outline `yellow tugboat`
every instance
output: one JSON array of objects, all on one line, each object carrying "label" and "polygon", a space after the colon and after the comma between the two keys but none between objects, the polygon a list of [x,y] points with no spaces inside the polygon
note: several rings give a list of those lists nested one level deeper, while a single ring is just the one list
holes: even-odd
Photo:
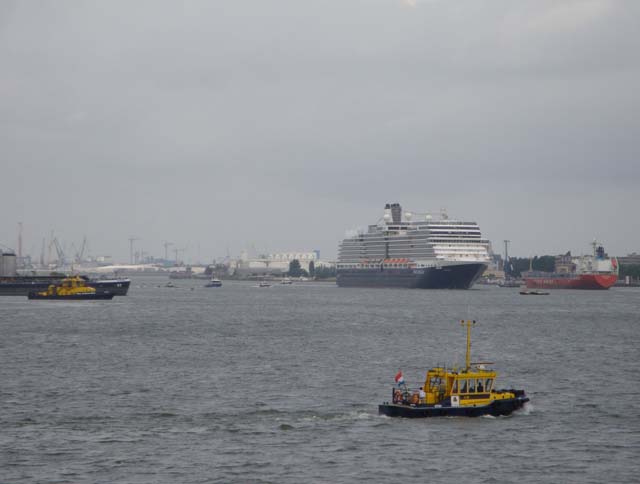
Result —
[{"label": "yellow tugboat", "polygon": [[97,293],[95,288],[87,286],[84,279],[78,276],[64,278],[58,285],[50,285],[46,291],[38,292],[30,292],[27,299],[81,300],[106,299],[113,299],[114,293],[105,292]]},{"label": "yellow tugboat", "polygon": [[392,401],[379,405],[379,413],[394,417],[420,418],[442,416],[475,416],[490,415],[495,416],[508,415],[522,407],[529,399],[523,390],[505,389],[497,390],[494,384],[498,373],[485,367],[492,363],[472,363],[470,359],[471,335],[471,327],[476,321],[460,321],[467,329],[467,341],[465,365],[463,369],[436,367],[427,371],[425,383],[418,391],[412,391],[406,386],[401,371],[396,376],[396,385],[392,391]]}]

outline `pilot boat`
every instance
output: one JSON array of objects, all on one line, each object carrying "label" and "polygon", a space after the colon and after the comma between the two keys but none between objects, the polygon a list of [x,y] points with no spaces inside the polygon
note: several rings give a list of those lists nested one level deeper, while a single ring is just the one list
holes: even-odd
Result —
[{"label": "pilot boat", "polygon": [[435,367],[428,370],[424,384],[420,389],[411,391],[406,385],[401,372],[396,375],[396,385],[392,390],[392,400],[379,405],[379,413],[392,417],[421,418],[443,416],[467,416],[471,417],[487,415],[495,416],[508,415],[524,406],[529,400],[524,390],[506,389],[496,389],[495,382],[498,373],[487,368],[491,363],[474,363],[470,362],[471,328],[475,321],[460,321],[467,329],[467,341],[465,367],[461,369],[441,367]]},{"label": "pilot boat", "polygon": [[65,278],[58,285],[49,285],[46,291],[36,292],[30,292],[27,299],[44,299],[67,300],[77,300],[112,299],[115,294],[108,292],[102,292],[98,293],[95,288],[87,286],[85,280],[78,276]]}]

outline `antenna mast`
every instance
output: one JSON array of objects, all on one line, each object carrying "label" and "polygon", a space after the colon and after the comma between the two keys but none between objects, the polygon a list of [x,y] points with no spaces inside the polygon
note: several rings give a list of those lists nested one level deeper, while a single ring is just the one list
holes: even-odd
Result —
[{"label": "antenna mast", "polygon": [[471,326],[476,324],[476,320],[466,320],[468,321],[461,320],[461,323],[463,326],[466,325],[467,331],[467,337],[465,367],[465,371],[469,371],[471,364],[470,362],[471,358],[470,352],[471,350]]}]

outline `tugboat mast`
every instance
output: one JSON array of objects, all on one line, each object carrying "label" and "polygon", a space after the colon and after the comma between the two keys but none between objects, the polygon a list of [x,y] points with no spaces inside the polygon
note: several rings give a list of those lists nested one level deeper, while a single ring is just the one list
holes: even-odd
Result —
[{"label": "tugboat mast", "polygon": [[461,324],[464,326],[466,323],[467,331],[467,337],[466,352],[465,367],[465,371],[469,371],[471,365],[470,361],[471,339],[471,326],[476,324],[476,320],[466,320],[468,321],[461,320]]}]

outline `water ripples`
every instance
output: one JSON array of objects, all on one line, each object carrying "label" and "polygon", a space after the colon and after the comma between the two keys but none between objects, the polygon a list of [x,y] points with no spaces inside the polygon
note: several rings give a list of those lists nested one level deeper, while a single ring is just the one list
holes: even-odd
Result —
[{"label": "water ripples", "polygon": [[[547,298],[519,298],[516,291],[492,288],[467,291],[416,291],[340,289],[327,285],[274,286],[267,291],[231,282],[215,292],[201,287],[166,289],[152,280],[141,280],[128,297],[101,304],[34,304],[20,298],[8,298],[0,308],[2,338],[0,342],[0,445],[2,482],[271,483],[337,483],[394,481],[469,482],[631,482],[640,471],[634,460],[640,452],[639,393],[632,384],[639,369],[637,319],[640,291],[555,292]],[[419,382],[428,364],[462,361],[465,337],[456,321],[470,313],[480,322],[474,331],[474,354],[495,362],[503,387],[525,388],[532,400],[522,411],[508,417],[401,420],[378,415],[376,405],[388,397],[394,373],[401,367],[410,382]]]}]

